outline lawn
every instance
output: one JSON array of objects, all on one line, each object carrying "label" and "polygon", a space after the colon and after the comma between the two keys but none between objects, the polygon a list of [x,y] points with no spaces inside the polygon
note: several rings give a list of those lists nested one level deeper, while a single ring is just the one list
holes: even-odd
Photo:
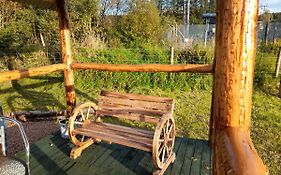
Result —
[{"label": "lawn", "polygon": [[[24,79],[12,82],[2,83],[0,87],[0,100],[3,104],[4,110],[7,113],[11,111],[32,110],[59,110],[65,108],[64,88],[62,75],[58,73],[50,75]],[[128,90],[106,86],[106,89],[116,91],[148,94],[152,95],[172,97],[176,100],[175,115],[178,135],[194,138],[208,139],[208,128],[210,112],[211,98],[211,87],[201,90],[196,88],[184,91],[182,90],[172,89],[150,88],[146,86],[136,86],[132,87]],[[281,100],[276,95],[256,89],[253,94],[252,131],[252,136],[255,146],[272,174],[278,174],[281,170],[279,165],[281,164],[281,136],[280,132],[281,128]],[[97,98],[100,91],[105,87],[95,85],[95,83],[77,79],[76,84],[77,102],[92,101]],[[129,123],[135,125],[139,123]]]}]

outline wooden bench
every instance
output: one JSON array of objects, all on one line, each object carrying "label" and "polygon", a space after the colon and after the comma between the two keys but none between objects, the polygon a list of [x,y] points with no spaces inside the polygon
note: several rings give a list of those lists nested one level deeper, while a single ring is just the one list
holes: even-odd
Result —
[{"label": "wooden bench", "polygon": [[[83,150],[95,142],[106,141],[110,143],[111,142],[138,149],[152,153],[153,163],[155,167],[153,174],[163,174],[171,162],[172,163],[175,159],[175,154],[173,150],[175,138],[175,122],[173,116],[174,100],[170,98],[158,97],[134,94],[127,94],[112,92],[102,91],[97,104],[91,102],[87,102],[77,106],[74,110],[72,115],[69,120],[69,131],[70,139],[75,146],[70,153],[70,157],[74,159],[78,157]],[[152,131],[110,123],[102,122],[102,117],[115,117],[121,119],[126,119],[143,122],[151,123],[155,125],[154,131]]]}]

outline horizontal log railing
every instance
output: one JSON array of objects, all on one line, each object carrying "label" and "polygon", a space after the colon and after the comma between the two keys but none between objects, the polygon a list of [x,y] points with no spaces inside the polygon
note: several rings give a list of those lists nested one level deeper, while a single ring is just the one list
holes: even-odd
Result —
[{"label": "horizontal log railing", "polygon": [[202,73],[212,73],[213,71],[213,65],[211,64],[181,64],[175,65],[155,64],[136,64],[132,65],[124,64],[106,64],[86,63],[74,63],[69,66],[73,69],[88,69],[104,71],[119,72],[181,72]]},{"label": "horizontal log railing", "polygon": [[[133,65],[119,64],[107,64],[85,63],[74,63],[70,65],[70,69],[89,69],[101,71],[122,72],[174,72],[179,72],[202,73],[213,73],[213,64],[180,64],[176,65],[154,64],[137,64]],[[10,71],[0,72],[0,82],[15,80],[27,77],[42,75],[58,71],[62,71],[67,68],[67,64],[55,64],[51,65],[33,68],[17,70]]]},{"label": "horizontal log railing", "polygon": [[35,76],[42,75],[50,73],[57,71],[61,71],[65,69],[66,69],[67,66],[64,64],[56,64],[47,66],[32,68],[28,69],[14,70],[12,71],[0,72],[0,82],[15,80],[20,79],[26,77],[30,77]]}]

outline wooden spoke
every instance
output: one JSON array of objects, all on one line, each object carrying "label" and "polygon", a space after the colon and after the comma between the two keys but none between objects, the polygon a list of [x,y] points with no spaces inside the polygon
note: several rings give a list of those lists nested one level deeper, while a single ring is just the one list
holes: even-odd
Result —
[{"label": "wooden spoke", "polygon": [[83,122],[75,121],[74,124],[79,125],[83,125]]},{"label": "wooden spoke", "polygon": [[80,110],[81,118],[82,116],[83,121],[87,120],[86,119],[84,115],[82,110]]},{"label": "wooden spoke", "polygon": [[165,153],[166,147],[164,145],[164,149],[163,149],[161,162],[163,163],[164,161]]},{"label": "wooden spoke", "polygon": [[69,122],[69,127],[70,139],[74,145],[75,144],[77,146],[81,146],[90,140],[91,138],[84,136],[86,135],[80,134],[75,134],[74,135],[73,130],[80,128],[83,128],[83,126],[85,122],[86,121],[93,118],[93,119],[95,118],[94,113],[90,112],[93,110],[94,112],[96,108],[97,109],[95,104],[91,102],[86,102],[88,103],[85,103],[76,107],[73,111],[73,115],[70,117]]},{"label": "wooden spoke", "polygon": [[90,118],[89,117],[89,114],[91,107],[88,107],[87,116],[86,114],[86,119]]}]

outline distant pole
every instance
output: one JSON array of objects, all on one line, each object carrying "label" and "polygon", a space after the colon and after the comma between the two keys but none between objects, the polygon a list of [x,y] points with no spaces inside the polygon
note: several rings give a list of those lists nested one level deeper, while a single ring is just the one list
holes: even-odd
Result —
[{"label": "distant pole", "polygon": [[187,26],[186,31],[186,36],[185,37],[189,39],[189,35],[190,21],[190,0],[188,0],[187,5],[187,24],[186,28]]},{"label": "distant pole", "polygon": [[187,5],[186,0],[184,0],[183,3],[183,21],[184,31],[183,33],[184,37],[184,41],[186,37],[186,30],[187,26],[186,28],[187,24]]},{"label": "distant pole", "polygon": [[206,23],[205,30],[204,41],[204,45],[206,48],[207,44],[208,35],[209,27],[209,22],[207,18],[205,19]]},{"label": "distant pole", "polygon": [[172,46],[170,50],[171,54],[170,52],[170,64],[173,65],[174,63],[174,47]]},{"label": "distant pole", "polygon": [[72,61],[71,41],[71,34],[69,24],[69,13],[68,15],[66,0],[56,0],[59,19],[60,38],[61,52],[62,63],[66,65],[67,67],[64,71],[64,78],[65,88],[67,107],[67,111],[69,115],[75,107],[76,99],[74,81],[74,75],[73,71],[70,67],[71,64],[73,60]]},{"label": "distant pole", "polygon": [[279,75],[280,68],[281,62],[281,48],[279,48],[279,52],[276,60],[275,75],[276,79]]}]

